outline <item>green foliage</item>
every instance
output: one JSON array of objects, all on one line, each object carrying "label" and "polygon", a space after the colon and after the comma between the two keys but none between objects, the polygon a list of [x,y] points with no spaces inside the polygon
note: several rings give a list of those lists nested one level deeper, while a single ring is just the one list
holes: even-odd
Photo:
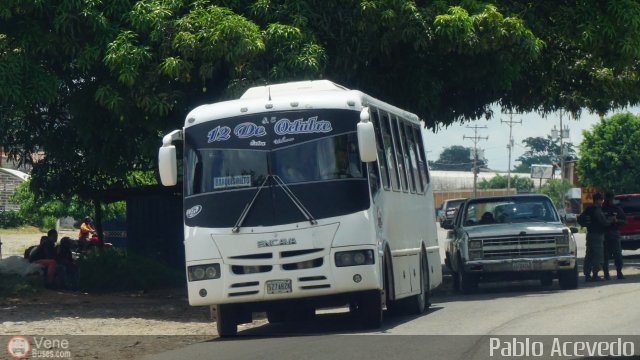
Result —
[{"label": "green foliage", "polygon": [[[500,175],[498,174],[489,180],[483,179],[478,184],[481,189],[507,189],[508,180],[507,176]],[[520,192],[526,192],[530,191],[534,186],[532,179],[523,177],[513,176],[511,178],[511,187],[516,189]]]},{"label": "green foliage", "polygon": [[[13,202],[21,204],[20,210],[15,214],[23,224],[29,224],[46,230],[47,229],[55,228],[56,222],[58,218],[69,216],[80,219],[89,214],[93,214],[94,208],[90,202],[84,201],[77,196],[65,197],[61,197],[45,196],[37,197],[35,193],[30,190],[30,180],[19,185],[16,190],[11,199]],[[118,217],[124,217],[126,214],[126,204],[122,202],[103,205],[103,216],[104,220],[114,219]]]},{"label": "green foliage", "polygon": [[15,228],[23,225],[24,221],[22,217],[15,211],[2,211],[0,214],[0,228]]},{"label": "green foliage", "polygon": [[632,193],[640,191],[638,180],[640,176],[640,164],[637,159],[640,152],[640,117],[629,113],[622,113],[603,119],[589,131],[583,131],[583,140],[579,147],[580,157],[577,163],[578,174],[581,182],[584,186],[589,186],[607,190],[612,190],[618,193]]},{"label": "green foliage", "polygon": [[640,58],[640,6],[634,1],[583,2],[466,0],[462,2],[398,0],[120,0],[116,1],[26,0],[0,2],[0,143],[13,157],[29,163],[33,152],[42,151],[47,155],[33,166],[31,188],[37,197],[78,195],[84,199],[94,199],[97,191],[127,186],[131,171],[147,172],[154,169],[161,133],[181,126],[185,114],[197,105],[238,97],[248,86],[285,81],[326,78],[351,88],[355,88],[423,116],[429,128],[492,115],[491,104],[498,103],[507,110],[550,112],[562,108],[578,114],[583,107],[601,114],[614,107],[640,102],[639,62]]},{"label": "green foliage", "polygon": [[80,272],[80,286],[83,291],[101,292],[106,291],[141,290],[148,290],[184,286],[186,281],[184,271],[171,268],[154,260],[117,248],[106,248],[102,250],[97,249],[85,255],[78,260]]},{"label": "green foliage", "polygon": [[[531,173],[531,165],[552,165],[554,174],[559,165],[560,151],[559,140],[553,140],[550,135],[545,138],[541,137],[529,137],[521,141],[529,149],[515,160],[522,163],[514,168],[515,172]],[[564,142],[563,147],[564,145],[567,152],[566,161],[576,157],[576,153],[572,143]]]},{"label": "green foliage", "polygon": [[[445,148],[440,155],[438,161],[430,163],[430,167],[434,170],[461,171],[471,171],[473,168],[473,159],[470,157],[473,152],[473,148],[456,145],[452,145],[452,146]],[[478,167],[486,167],[487,165],[486,160],[482,160],[478,159],[477,164]]]},{"label": "green foliage", "polygon": [[539,190],[539,192],[546,195],[550,197],[552,201],[558,210],[564,209],[561,199],[562,189],[563,188],[565,192],[574,187],[569,180],[564,180],[564,188],[562,185],[562,181],[555,179],[549,179]]}]

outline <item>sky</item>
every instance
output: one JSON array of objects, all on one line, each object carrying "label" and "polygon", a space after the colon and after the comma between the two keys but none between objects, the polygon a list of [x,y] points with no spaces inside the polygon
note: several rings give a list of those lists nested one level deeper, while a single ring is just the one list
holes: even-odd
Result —
[{"label": "sky", "polygon": [[[510,114],[501,114],[500,109],[496,106],[493,118],[489,120],[482,119],[462,124],[457,123],[441,129],[436,133],[428,130],[426,140],[427,159],[436,162],[443,150],[449,146],[456,145],[467,147],[473,147],[473,141],[469,138],[463,140],[463,136],[474,137],[474,130],[468,126],[486,126],[486,129],[478,129],[478,136],[488,137],[488,140],[479,140],[478,149],[484,149],[484,155],[488,162],[488,167],[493,170],[507,171],[508,167],[509,153],[507,147],[509,135],[509,125],[500,121],[510,121]],[[553,127],[560,128],[560,118],[559,113],[548,114],[545,118],[536,113],[513,114],[511,119],[515,122],[522,120],[521,124],[513,123],[512,134],[514,144],[511,155],[511,169],[521,163],[516,161],[527,149],[521,141],[528,137],[546,137],[551,134]],[[584,110],[579,119],[575,119],[567,114],[563,114],[562,119],[563,127],[569,126],[569,138],[565,138],[563,141],[572,143],[578,152],[577,147],[582,140],[582,130],[591,130],[594,124],[600,122],[600,117],[596,114],[591,114]],[[616,112],[629,111],[635,114],[640,113],[640,108],[636,107],[612,112],[608,116]]]}]

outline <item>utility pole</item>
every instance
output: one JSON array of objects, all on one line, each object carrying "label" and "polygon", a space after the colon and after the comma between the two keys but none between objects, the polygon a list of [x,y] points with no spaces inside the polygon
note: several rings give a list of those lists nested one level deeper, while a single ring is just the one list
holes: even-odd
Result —
[{"label": "utility pole", "polygon": [[561,109],[559,112],[560,130],[556,129],[554,124],[552,131],[552,137],[560,140],[560,156],[561,178],[561,201],[562,211],[563,217],[566,213],[565,200],[564,177],[565,173],[564,168],[566,152],[565,154],[563,139],[570,137],[569,133],[570,133],[568,125],[565,127],[563,127],[563,112]]},{"label": "utility pole", "polygon": [[507,191],[511,190],[510,189],[511,181],[510,177],[511,167],[511,158],[512,150],[514,143],[512,135],[512,130],[513,124],[522,124],[522,120],[516,121],[513,120],[512,116],[515,114],[520,114],[518,113],[509,112],[509,120],[507,121],[501,119],[501,123],[505,123],[509,124],[509,130],[510,128],[509,137],[509,142],[507,146],[508,150],[508,160]]},{"label": "utility pole", "polygon": [[473,171],[474,177],[473,190],[474,198],[477,197],[477,179],[478,171],[477,164],[478,156],[477,145],[480,140],[487,140],[489,136],[485,137],[478,136],[478,129],[486,129],[486,126],[467,126],[465,127],[474,129],[474,137],[467,136],[463,136],[463,139],[470,139],[474,142],[473,153]]}]

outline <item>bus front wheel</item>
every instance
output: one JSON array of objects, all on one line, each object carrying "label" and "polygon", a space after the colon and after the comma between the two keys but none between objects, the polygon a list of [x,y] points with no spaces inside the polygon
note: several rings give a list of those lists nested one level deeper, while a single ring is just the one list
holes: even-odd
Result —
[{"label": "bus front wheel", "polygon": [[223,304],[221,305],[217,305],[216,312],[216,324],[218,333],[220,337],[231,337],[237,335],[237,326],[238,324],[236,314],[236,308],[231,304]]},{"label": "bus front wheel", "polygon": [[356,304],[350,306],[351,310],[355,312],[359,319],[360,324],[366,328],[377,328],[381,327],[383,319],[382,298],[382,293],[379,289],[362,293]]},{"label": "bus front wheel", "polygon": [[426,254],[423,251],[420,257],[420,293],[407,299],[408,301],[408,309],[410,313],[415,314],[423,314],[430,305],[430,291],[428,263]]}]

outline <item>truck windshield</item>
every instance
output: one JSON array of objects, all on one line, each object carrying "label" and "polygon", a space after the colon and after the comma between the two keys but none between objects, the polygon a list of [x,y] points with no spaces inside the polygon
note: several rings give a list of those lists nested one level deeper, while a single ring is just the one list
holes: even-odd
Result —
[{"label": "truck windshield", "polygon": [[471,226],[523,222],[558,222],[559,218],[553,205],[549,199],[545,197],[528,197],[511,197],[489,198],[485,199],[479,198],[473,201],[469,202],[465,211],[464,226]]}]

